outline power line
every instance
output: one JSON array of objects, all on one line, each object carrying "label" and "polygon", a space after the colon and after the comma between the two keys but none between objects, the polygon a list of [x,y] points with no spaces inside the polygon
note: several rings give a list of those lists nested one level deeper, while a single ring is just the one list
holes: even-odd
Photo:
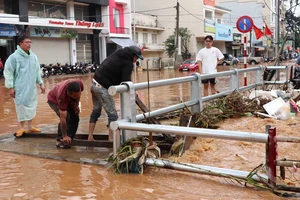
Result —
[{"label": "power line", "polygon": [[181,8],[191,15],[198,19],[202,21],[204,21],[204,20],[199,18],[193,14],[191,13],[183,7],[180,5]]},{"label": "power line", "polygon": [[264,1],[264,2],[267,7],[273,14],[278,15],[278,14],[273,11],[268,5],[265,0]]}]

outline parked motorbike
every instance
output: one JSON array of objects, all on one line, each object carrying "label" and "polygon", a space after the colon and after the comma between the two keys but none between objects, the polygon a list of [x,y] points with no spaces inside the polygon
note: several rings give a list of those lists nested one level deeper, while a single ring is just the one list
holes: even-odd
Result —
[{"label": "parked motorbike", "polygon": [[66,74],[71,74],[72,72],[71,66],[67,63],[69,62],[65,63],[65,64],[62,68],[62,72]]},{"label": "parked motorbike", "polygon": [[57,62],[55,66],[54,65],[55,72],[56,74],[61,75],[62,75],[63,71],[63,69],[61,65],[59,65],[61,64]]},{"label": "parked motorbike", "polygon": [[40,65],[41,69],[41,77],[44,78],[48,78],[49,76],[50,75],[48,70],[46,66],[44,65],[46,64],[42,64]]},{"label": "parked motorbike", "polygon": [[91,64],[93,65],[89,65],[89,67],[90,73],[94,73],[95,72],[98,67],[99,69],[99,66],[95,63]]}]

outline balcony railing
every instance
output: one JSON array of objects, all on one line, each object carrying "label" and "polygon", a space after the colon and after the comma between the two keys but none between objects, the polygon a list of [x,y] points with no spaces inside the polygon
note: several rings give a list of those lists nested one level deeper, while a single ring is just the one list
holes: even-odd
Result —
[{"label": "balcony railing", "polygon": [[119,34],[129,34],[129,28],[120,27],[116,27],[116,33]]},{"label": "balcony railing", "polygon": [[165,48],[164,44],[145,44],[143,45],[145,49],[145,50],[152,51],[164,51],[165,49]]},{"label": "balcony railing", "polygon": [[130,0],[115,0],[115,3],[124,4],[129,4]]}]

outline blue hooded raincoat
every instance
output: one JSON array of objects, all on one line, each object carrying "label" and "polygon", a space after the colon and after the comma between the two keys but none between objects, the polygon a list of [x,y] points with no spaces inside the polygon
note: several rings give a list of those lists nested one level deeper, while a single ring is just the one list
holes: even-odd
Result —
[{"label": "blue hooded raincoat", "polygon": [[36,55],[31,51],[28,54],[19,47],[21,46],[17,46],[17,50],[11,55],[10,55],[5,64],[4,72],[5,82],[5,87],[10,88],[14,88],[15,92],[15,96],[14,100],[15,104],[18,121],[24,121],[31,120],[35,117],[36,113],[37,103],[38,103],[37,94],[36,83],[40,84],[44,83],[41,78],[40,66]]}]

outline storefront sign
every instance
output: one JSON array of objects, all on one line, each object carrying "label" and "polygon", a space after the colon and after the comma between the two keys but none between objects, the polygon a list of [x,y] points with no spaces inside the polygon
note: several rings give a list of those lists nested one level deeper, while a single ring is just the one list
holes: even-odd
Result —
[{"label": "storefront sign", "polygon": [[216,31],[215,22],[213,20],[205,19],[205,25],[204,23],[205,28],[204,29],[206,33],[216,33]]},{"label": "storefront sign", "polygon": [[49,24],[54,25],[61,25],[77,27],[95,28],[104,27],[104,22],[96,22],[80,21],[79,20],[73,21],[57,20],[49,20]]},{"label": "storefront sign", "polygon": [[238,46],[232,46],[232,49],[237,50],[235,49],[240,49],[242,47]]},{"label": "storefront sign", "polygon": [[216,24],[216,40],[229,41],[233,41],[232,27],[227,25],[221,24]]},{"label": "storefront sign", "polygon": [[16,36],[16,31],[15,26],[7,24],[0,24],[0,36]]},{"label": "storefront sign", "polygon": [[209,6],[215,7],[215,0],[203,0],[203,4]]},{"label": "storefront sign", "polygon": [[[108,29],[108,27],[105,27],[105,23],[103,22],[93,22],[77,20],[71,20],[57,19],[41,18],[29,16],[29,20],[28,22],[24,22],[20,23],[23,25],[34,26],[39,26],[43,27],[47,26],[48,27],[63,28],[70,29],[68,28],[75,29],[82,29],[99,30]],[[6,14],[0,13],[0,17],[5,18],[5,23],[8,24],[20,24],[19,17],[18,15],[10,14]]]},{"label": "storefront sign", "polygon": [[77,36],[77,32],[76,30],[59,28],[51,27],[32,26],[31,26],[30,29],[30,36],[35,37],[43,37],[60,38],[76,38]]},{"label": "storefront sign", "polygon": [[233,33],[233,42],[236,43],[241,43],[242,41],[242,35],[238,33]]}]

